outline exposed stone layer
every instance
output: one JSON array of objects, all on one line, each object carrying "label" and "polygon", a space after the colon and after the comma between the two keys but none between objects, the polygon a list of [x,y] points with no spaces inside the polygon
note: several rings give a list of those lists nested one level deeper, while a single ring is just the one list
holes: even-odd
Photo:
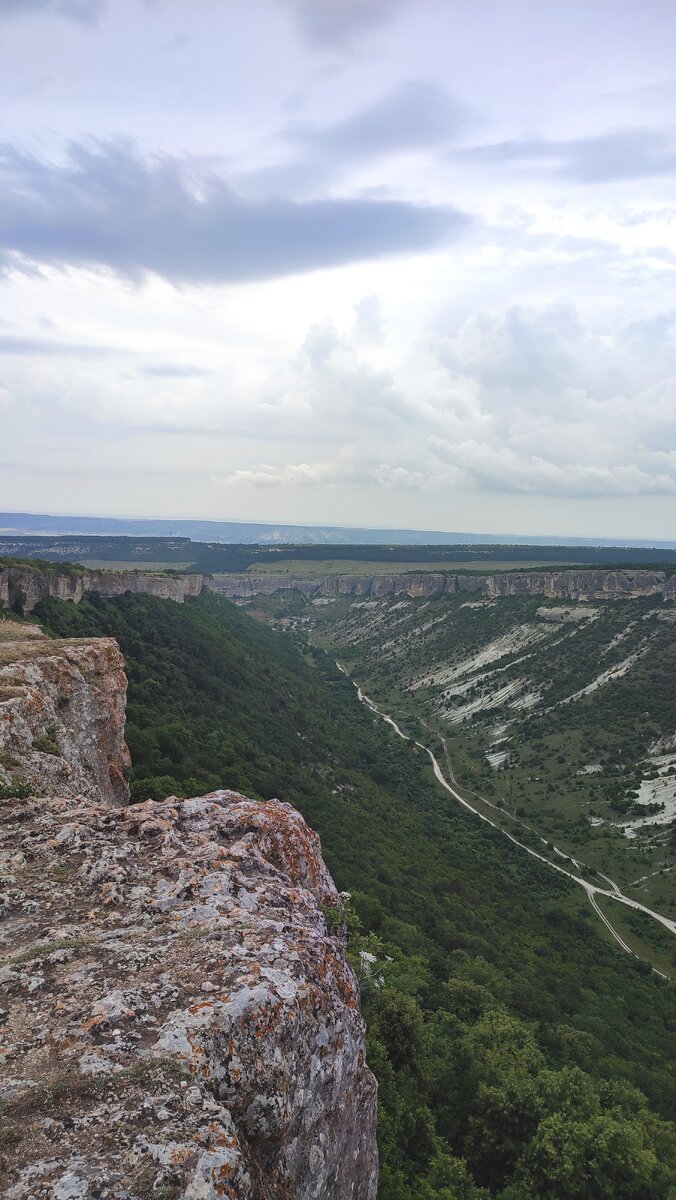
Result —
[{"label": "exposed stone layer", "polygon": [[86,593],[97,592],[106,597],[121,595],[128,591],[147,594],[181,603],[185,597],[199,595],[205,585],[206,576],[200,574],[172,575],[159,573],[105,570],[87,571],[17,567],[2,567],[0,571],[0,606],[29,614],[41,600],[52,597],[79,602]]},{"label": "exposed stone layer", "polygon": [[391,594],[404,594],[414,597],[427,597],[437,594],[455,594],[468,592],[490,597],[521,595],[543,595],[547,597],[575,600],[628,599],[652,595],[668,600],[676,600],[676,575],[668,576],[663,571],[631,570],[566,570],[541,572],[503,572],[490,575],[465,575],[429,572],[368,575],[335,575],[320,579],[293,579],[283,575],[277,576],[249,573],[241,575],[222,575],[207,585],[230,597],[244,597],[258,594],[271,595],[280,590],[296,590],[307,596],[356,596],[376,599]]},{"label": "exposed stone layer", "polygon": [[7,621],[0,623],[0,785],[6,785],[15,777],[33,785],[38,792],[73,796],[81,794],[112,804],[125,804],[129,799],[127,780],[131,761],[124,737],[126,684],[123,658],[115,639],[48,639],[36,627]]},{"label": "exposed stone layer", "polygon": [[329,932],[321,906],[337,906],[339,898],[321,857],[318,839],[292,807],[274,800],[264,804],[221,790],[205,797],[116,808],[77,797],[2,803],[5,886],[1,980],[9,1014],[4,1030],[2,1194],[11,1200],[42,1196],[136,1200],[155,1194],[189,1200],[374,1200],[376,1195],[375,1082],[364,1061],[364,1031],[357,987],[340,932]]},{"label": "exposed stone layer", "polygon": [[147,594],[181,603],[187,597],[198,596],[205,588],[235,599],[259,594],[271,595],[280,590],[295,590],[309,597],[357,596],[376,599],[391,594],[405,594],[414,597],[471,592],[484,596],[543,595],[549,598],[571,600],[629,599],[650,595],[669,600],[676,600],[676,576],[660,571],[636,570],[582,570],[503,572],[490,575],[466,575],[437,572],[406,572],[394,574],[335,575],[314,579],[295,579],[285,575],[267,575],[251,573],[211,576],[200,574],[171,575],[159,573],[108,570],[81,572],[74,570],[40,570],[36,568],[0,567],[0,605],[30,614],[42,599],[52,596],[77,602],[88,592],[98,592],[107,598],[130,592]]}]

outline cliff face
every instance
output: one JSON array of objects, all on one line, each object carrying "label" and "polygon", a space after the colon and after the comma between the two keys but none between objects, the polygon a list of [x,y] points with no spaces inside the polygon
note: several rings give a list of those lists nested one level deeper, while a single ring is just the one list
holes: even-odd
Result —
[{"label": "cliff face", "polygon": [[281,589],[295,589],[308,596],[352,596],[381,598],[389,594],[404,594],[414,597],[471,592],[482,596],[543,595],[552,598],[580,600],[623,599],[652,595],[668,599],[676,599],[676,576],[669,577],[661,571],[577,570],[554,572],[507,572],[491,575],[463,575],[439,573],[415,573],[364,575],[337,575],[315,580],[294,580],[287,576],[245,575],[220,576],[211,586],[226,596],[244,597],[256,594],[271,595]]},{"label": "cliff face", "polygon": [[676,575],[668,576],[662,571],[574,570],[539,572],[503,572],[492,575],[464,575],[429,572],[367,575],[336,575],[313,579],[295,579],[285,575],[258,575],[251,573],[211,577],[201,574],[175,575],[105,570],[85,573],[17,567],[0,568],[0,605],[29,614],[41,600],[51,596],[76,602],[89,592],[97,592],[106,597],[114,597],[130,591],[182,603],[186,597],[197,596],[206,588],[231,598],[243,598],[257,594],[271,595],[280,590],[295,590],[307,596],[326,597],[349,596],[379,599],[389,594],[404,594],[416,597],[470,592],[485,596],[536,595],[569,600],[626,599],[652,595],[668,600],[676,599]]},{"label": "cliff face", "polygon": [[16,776],[34,786],[37,791],[99,798],[110,804],[126,804],[129,794],[127,783],[130,761],[124,735],[126,686],[123,657],[114,639],[72,639],[54,640],[44,637],[36,627],[3,621],[0,625],[0,785],[6,785]]},{"label": "cliff face", "polygon": [[0,567],[0,605],[29,614],[40,601],[52,597],[79,602],[87,592],[97,592],[106,597],[121,595],[128,591],[147,594],[160,598],[182,603],[185,597],[199,595],[205,585],[205,575],[191,574],[185,576],[126,571],[107,570],[86,572],[70,570],[42,570],[38,568]]},{"label": "cliff face", "polygon": [[[377,1187],[376,1084],[366,1065],[358,986],[346,956],[342,932],[328,929],[323,907],[337,908],[341,900],[322,860],[318,838],[290,805],[274,800],[262,804],[227,790],[192,799],[121,806],[122,791],[109,772],[113,763],[122,775],[128,761],[123,735],[124,677],[120,653],[112,639],[52,642],[4,622],[0,684],[13,693],[0,702],[1,757],[48,796],[0,800],[0,988],[2,995],[0,1193],[9,1200],[48,1196],[61,1200],[144,1200],[153,1195],[180,1200],[375,1200]],[[35,749],[35,738],[45,727],[61,755]]]}]

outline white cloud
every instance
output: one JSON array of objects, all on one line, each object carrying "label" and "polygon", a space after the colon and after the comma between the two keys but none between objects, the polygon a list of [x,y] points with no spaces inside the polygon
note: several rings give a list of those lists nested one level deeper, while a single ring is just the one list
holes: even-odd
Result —
[{"label": "white cloud", "polygon": [[599,496],[628,496],[644,494],[676,494],[676,463],[661,455],[653,464],[654,471],[645,470],[634,463],[614,465],[610,467],[596,465],[588,466],[573,462],[559,463],[538,455],[519,454],[510,447],[470,441],[453,445],[438,438],[432,448],[434,453],[456,467],[477,484],[495,491],[531,493],[546,496],[594,497]]},{"label": "white cloud", "polygon": [[330,486],[338,482],[347,482],[349,478],[332,463],[299,463],[276,467],[265,463],[250,469],[237,469],[231,475],[223,477],[214,476],[211,481],[222,486],[252,485],[256,487],[274,487],[282,485],[288,485],[304,487]]},{"label": "white cloud", "polygon": [[402,347],[400,330],[382,325],[375,353],[393,364],[389,371],[373,364],[373,346],[325,321],[307,333],[301,352],[287,365],[278,408],[299,439],[306,423],[319,435],[318,446],[331,441],[340,448],[336,457],[239,468],[227,478],[235,485],[325,487],[359,483],[397,491],[453,492],[465,486],[489,492],[565,497],[670,495],[676,492],[674,457],[664,452],[676,440],[676,356],[669,356],[674,314],[658,315],[639,327],[593,328],[574,308],[560,304],[472,315],[449,337],[426,342],[414,337]]},{"label": "white cloud", "polygon": [[[604,533],[609,514],[616,530],[672,533],[676,392],[676,321],[664,300],[676,292],[676,209],[673,198],[673,90],[653,86],[673,74],[668,40],[634,5],[617,22],[612,1],[562,7],[554,47],[546,5],[495,5],[488,43],[481,6],[432,3],[422,13],[407,0],[263,0],[260,5],[162,3],[101,4],[89,0],[3,0],[0,93],[13,148],[5,148],[0,250],[15,269],[0,282],[3,317],[0,362],[3,461],[26,465],[3,477],[5,506],[32,506],[37,479],[49,509],[57,491],[64,508],[178,512],[209,515],[468,528],[525,528]],[[105,38],[81,21],[105,9]],[[458,160],[469,139],[492,150]],[[233,69],[224,71],[213,46],[226,45]],[[89,492],[75,488],[86,464]],[[181,46],[166,70],[166,46]],[[656,0],[670,23],[674,5]]]}]

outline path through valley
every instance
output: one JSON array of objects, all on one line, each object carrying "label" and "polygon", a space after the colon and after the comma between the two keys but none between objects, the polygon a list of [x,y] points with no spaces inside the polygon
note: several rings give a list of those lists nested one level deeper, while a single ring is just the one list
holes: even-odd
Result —
[{"label": "path through valley", "polygon": [[[613,881],[604,876],[610,885],[610,889],[605,889],[593,884],[571,871],[554,863],[515,837],[475,807],[457,791],[449,762],[449,770],[453,783],[447,780],[434,753],[429,747],[405,734],[391,716],[380,709],[371,698],[367,696],[355,681],[351,680],[356,688],[359,700],[375,714],[391,726],[399,737],[406,741],[411,741],[429,756],[436,779],[461,805],[500,832],[513,843],[552,869],[568,877],[584,889],[595,911],[623,950],[638,958],[610,922],[596,900],[596,896],[605,896],[647,915],[658,922],[676,936],[676,922],[624,895]],[[349,678],[349,674],[340,663],[336,663],[340,671]],[[564,855],[571,863],[576,861]],[[664,978],[668,977],[657,971]],[[448,753],[444,745],[447,758]]]}]

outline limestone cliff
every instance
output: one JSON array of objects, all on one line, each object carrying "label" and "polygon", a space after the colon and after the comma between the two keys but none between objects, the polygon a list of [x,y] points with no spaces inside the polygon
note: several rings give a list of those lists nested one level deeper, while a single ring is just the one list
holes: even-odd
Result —
[{"label": "limestone cliff", "polygon": [[552,598],[579,600],[628,599],[652,595],[667,600],[676,598],[676,575],[668,576],[663,571],[609,570],[582,570],[503,572],[490,575],[465,575],[436,572],[410,572],[398,574],[358,575],[335,575],[320,579],[294,579],[284,575],[222,575],[207,585],[230,597],[244,597],[256,594],[272,595],[279,590],[296,590],[305,595],[322,597],[355,596],[377,599],[390,594],[403,594],[415,597],[427,597],[437,594],[449,595],[470,592],[485,596],[542,595]]},{"label": "limestone cliff", "polygon": [[578,600],[628,599],[652,595],[665,600],[676,600],[676,574],[670,576],[662,571],[603,569],[548,571],[503,572],[490,575],[468,575],[440,572],[405,572],[393,574],[334,575],[312,579],[295,579],[287,575],[239,574],[211,576],[200,574],[173,575],[138,571],[88,571],[70,568],[0,567],[0,606],[29,614],[41,600],[51,596],[77,602],[88,592],[97,592],[108,598],[129,592],[142,593],[182,603],[186,597],[198,596],[204,589],[215,591],[230,598],[244,598],[258,594],[271,595],[280,590],[295,590],[309,597],[353,596],[376,599],[391,594],[403,594],[415,597],[471,592],[486,596],[541,595],[555,599]]},{"label": "limestone cliff", "polygon": [[127,803],[129,796],[127,783],[130,761],[124,735],[126,680],[122,655],[114,639],[49,639],[36,627],[3,620],[0,624],[0,786],[6,786],[16,777],[42,793],[89,796],[111,804]]},{"label": "limestone cliff", "polygon": [[78,602],[89,592],[96,592],[106,597],[118,596],[128,591],[147,594],[181,603],[185,597],[199,595],[205,585],[206,577],[201,574],[174,575],[148,572],[103,570],[93,571],[70,568],[47,568],[15,566],[0,567],[0,607],[30,614],[40,601],[51,597]]},{"label": "limestone cliff", "polygon": [[[127,760],[123,734],[124,674],[114,641],[48,642],[40,637],[4,641],[1,677],[10,693],[0,703],[4,771],[32,778],[41,797],[0,799],[0,974],[3,1072],[0,1087],[0,1193],[9,1200],[52,1197],[56,1200],[140,1200],[155,1195],[177,1200],[376,1200],[375,1082],[366,1065],[358,986],[346,957],[343,931],[328,927],[324,911],[339,908],[340,898],[322,860],[318,838],[288,803],[260,803],[226,790],[191,799],[120,806],[120,791],[105,778],[113,763],[123,776]],[[43,726],[60,754],[34,746]],[[77,723],[83,738],[77,762]]]}]

